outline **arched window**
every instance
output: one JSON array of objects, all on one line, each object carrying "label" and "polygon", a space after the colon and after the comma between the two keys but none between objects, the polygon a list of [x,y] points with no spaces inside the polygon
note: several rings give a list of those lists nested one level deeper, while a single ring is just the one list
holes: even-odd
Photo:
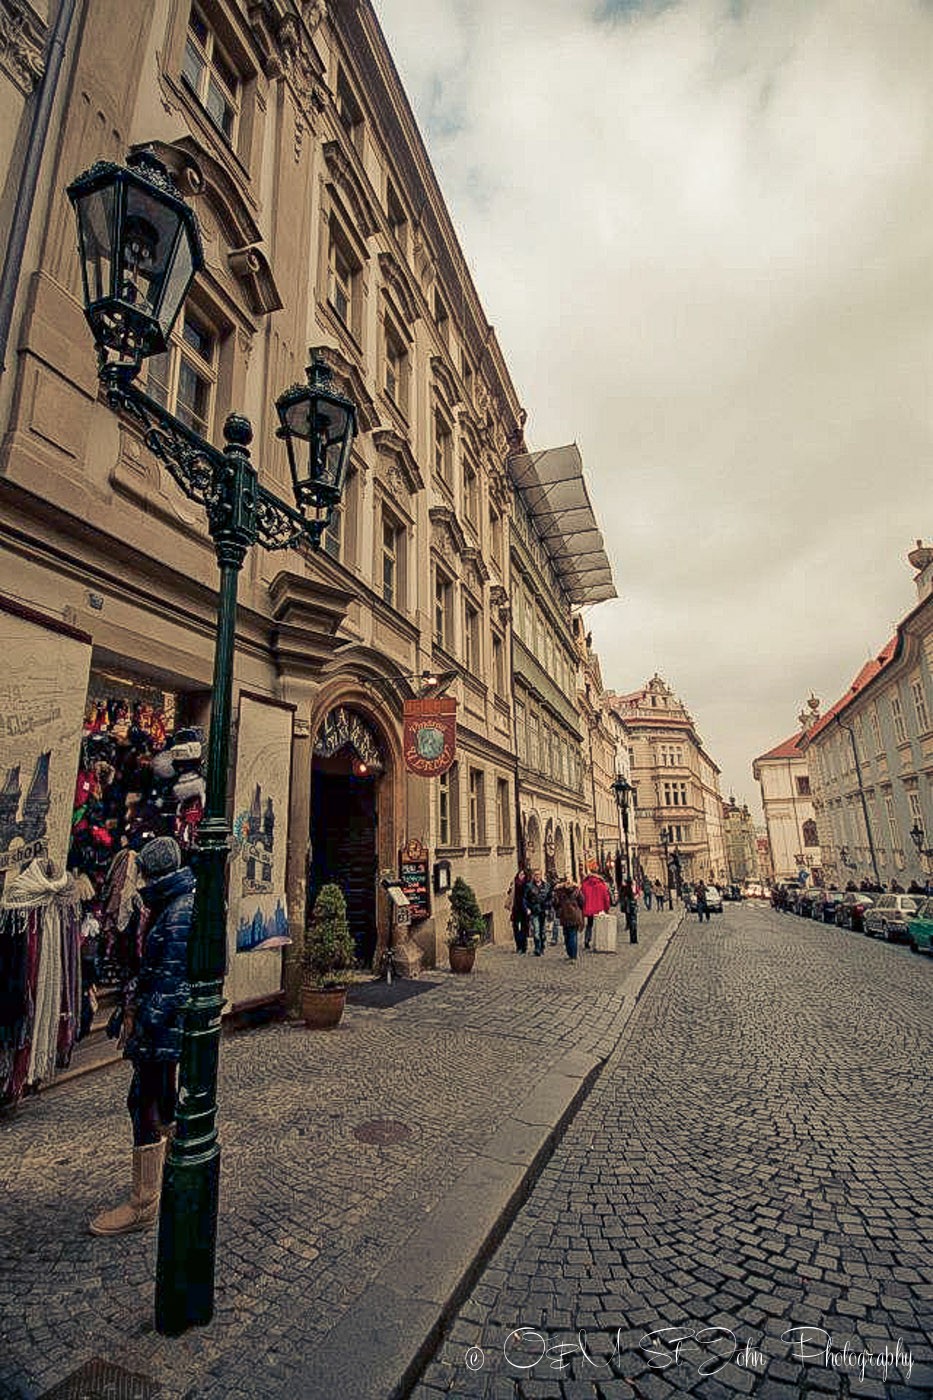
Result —
[{"label": "arched window", "polygon": [[816,822],[813,820],[809,820],[803,823],[802,829],[804,846],[808,848],[816,847],[819,845],[819,841]]}]

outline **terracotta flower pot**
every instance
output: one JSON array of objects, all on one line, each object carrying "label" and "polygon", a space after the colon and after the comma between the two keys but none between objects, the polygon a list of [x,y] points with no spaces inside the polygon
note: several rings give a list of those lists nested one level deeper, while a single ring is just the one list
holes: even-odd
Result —
[{"label": "terracotta flower pot", "polygon": [[476,948],[474,944],[466,945],[448,944],[450,968],[453,973],[468,974],[473,970],[476,954]]},{"label": "terracotta flower pot", "polygon": [[336,1027],[342,1018],[347,992],[347,987],[325,988],[312,988],[302,987],[301,1002],[302,1015],[307,1027],[314,1029],[330,1029]]}]

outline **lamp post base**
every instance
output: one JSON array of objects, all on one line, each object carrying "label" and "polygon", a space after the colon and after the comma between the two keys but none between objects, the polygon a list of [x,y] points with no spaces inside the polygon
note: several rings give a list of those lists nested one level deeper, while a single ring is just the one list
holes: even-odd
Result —
[{"label": "lamp post base", "polygon": [[177,1161],[170,1155],[165,1167],[159,1226],[155,1326],[160,1335],[177,1336],[188,1328],[209,1323],[214,1313],[214,1277],[219,1190],[220,1146],[216,1142],[206,1155]]}]

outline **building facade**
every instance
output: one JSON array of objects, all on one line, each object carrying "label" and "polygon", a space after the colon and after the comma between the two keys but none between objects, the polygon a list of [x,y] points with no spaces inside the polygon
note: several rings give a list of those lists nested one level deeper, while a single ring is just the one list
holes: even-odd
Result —
[{"label": "building facade", "polygon": [[814,783],[814,803],[827,877],[838,884],[927,885],[933,866],[933,647],[933,550],[919,541],[908,557],[916,571],[917,605],[899,624],[894,637],[860,670],[849,689],[806,734],[805,754]]},{"label": "building facade", "polygon": [[723,806],[723,828],[725,851],[726,877],[729,883],[740,883],[750,880],[757,881],[761,879],[756,833],[753,821],[747,805],[738,806],[733,795]]},{"label": "building facade", "polygon": [[705,749],[689,712],[658,674],[642,689],[626,696],[607,693],[605,700],[619,722],[628,754],[630,779],[636,790],[635,845],[633,856],[646,877],[676,884],[675,870],[682,881],[721,880],[726,876],[719,769]]},{"label": "building facade", "polygon": [[755,781],[759,784],[769,846],[773,879],[777,882],[813,878],[822,880],[822,857],[811,783],[810,767],[804,744],[808,730],[814,728],[819,719],[819,700],[811,696],[805,709],[799,716],[800,729],[797,733],[754,760],[752,771]]},{"label": "building facade", "polygon": [[[146,363],[141,385],[196,432],[219,445],[228,412],[248,413],[255,428],[251,457],[265,486],[290,498],[285,450],[273,431],[273,400],[319,355],[357,407],[359,428],[344,494],[319,551],[251,552],[241,577],[234,671],[235,744],[230,788],[244,847],[267,843],[271,884],[281,885],[277,917],[297,948],[313,894],[328,879],[343,885],[360,955],[369,961],[388,932],[381,877],[395,877],[412,841],[427,855],[427,884],[412,934],[431,964],[446,933],[448,880],[462,874],[475,889],[493,938],[504,931],[503,897],[522,847],[564,870],[578,866],[592,821],[587,741],[577,702],[579,660],[571,609],[615,594],[573,449],[558,457],[554,480],[524,442],[525,415],[475,286],[370,1],[86,0],[59,7],[12,3],[23,12],[2,72],[4,189],[5,372],[0,380],[0,595],[12,669],[3,685],[4,708],[25,713],[13,734],[51,735],[40,754],[12,741],[0,754],[9,806],[22,795],[10,773],[37,763],[63,812],[70,804],[90,725],[121,749],[127,733],[139,736],[140,751],[209,725],[218,571],[204,519],[145,446],[138,427],[105,404],[83,315],[73,218],[64,189],[79,172],[145,144],[159,157],[198,216],[206,257],[166,353]],[[457,760],[444,776],[427,781],[406,768],[401,707],[432,677],[457,701]],[[227,995],[234,1006],[278,994],[282,952],[244,946],[232,927]],[[48,726],[33,700],[51,668],[78,721]],[[544,496],[559,488],[569,503],[556,530]],[[37,120],[36,86],[48,82],[49,125]],[[111,836],[119,845],[130,813],[123,807]],[[35,170],[32,198],[15,198]]]}]

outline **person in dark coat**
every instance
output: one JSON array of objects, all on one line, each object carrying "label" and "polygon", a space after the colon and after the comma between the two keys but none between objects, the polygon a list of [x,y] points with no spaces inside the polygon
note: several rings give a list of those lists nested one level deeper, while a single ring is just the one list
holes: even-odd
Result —
[{"label": "person in dark coat", "polygon": [[521,866],[514,877],[507,896],[507,902],[516,950],[520,954],[525,954],[527,950],[529,915],[524,903],[524,895],[529,876],[527,868]]},{"label": "person in dark coat", "polygon": [[175,1124],[176,1074],[182,1046],[183,1012],[191,993],[188,978],[188,945],[193,913],[195,879],[191,869],[182,866],[181,848],[172,837],[162,836],[148,842],[138,854],[140,894],[148,913],[140,970],[134,982],[126,989],[122,1031],[123,1055],[133,1063],[134,1072],[127,1103],[133,1129],[133,1158],[132,1187],[129,1201],[94,1218],[89,1227],[94,1235],[117,1235],[150,1227],[157,1219],[166,1139]]},{"label": "person in dark coat", "polygon": [[552,897],[554,910],[562,930],[567,957],[576,963],[577,958],[579,930],[584,927],[584,897],[579,887],[564,876],[555,885]]},{"label": "person in dark coat", "polygon": [[535,869],[525,887],[524,900],[525,908],[528,914],[534,943],[534,952],[537,957],[543,955],[546,938],[546,923],[551,901],[551,886],[544,879],[540,869]]},{"label": "person in dark coat", "polygon": [[707,888],[704,880],[699,880],[695,887],[695,891],[698,919],[701,923],[704,919],[709,923],[710,917],[710,913],[707,900]]}]

